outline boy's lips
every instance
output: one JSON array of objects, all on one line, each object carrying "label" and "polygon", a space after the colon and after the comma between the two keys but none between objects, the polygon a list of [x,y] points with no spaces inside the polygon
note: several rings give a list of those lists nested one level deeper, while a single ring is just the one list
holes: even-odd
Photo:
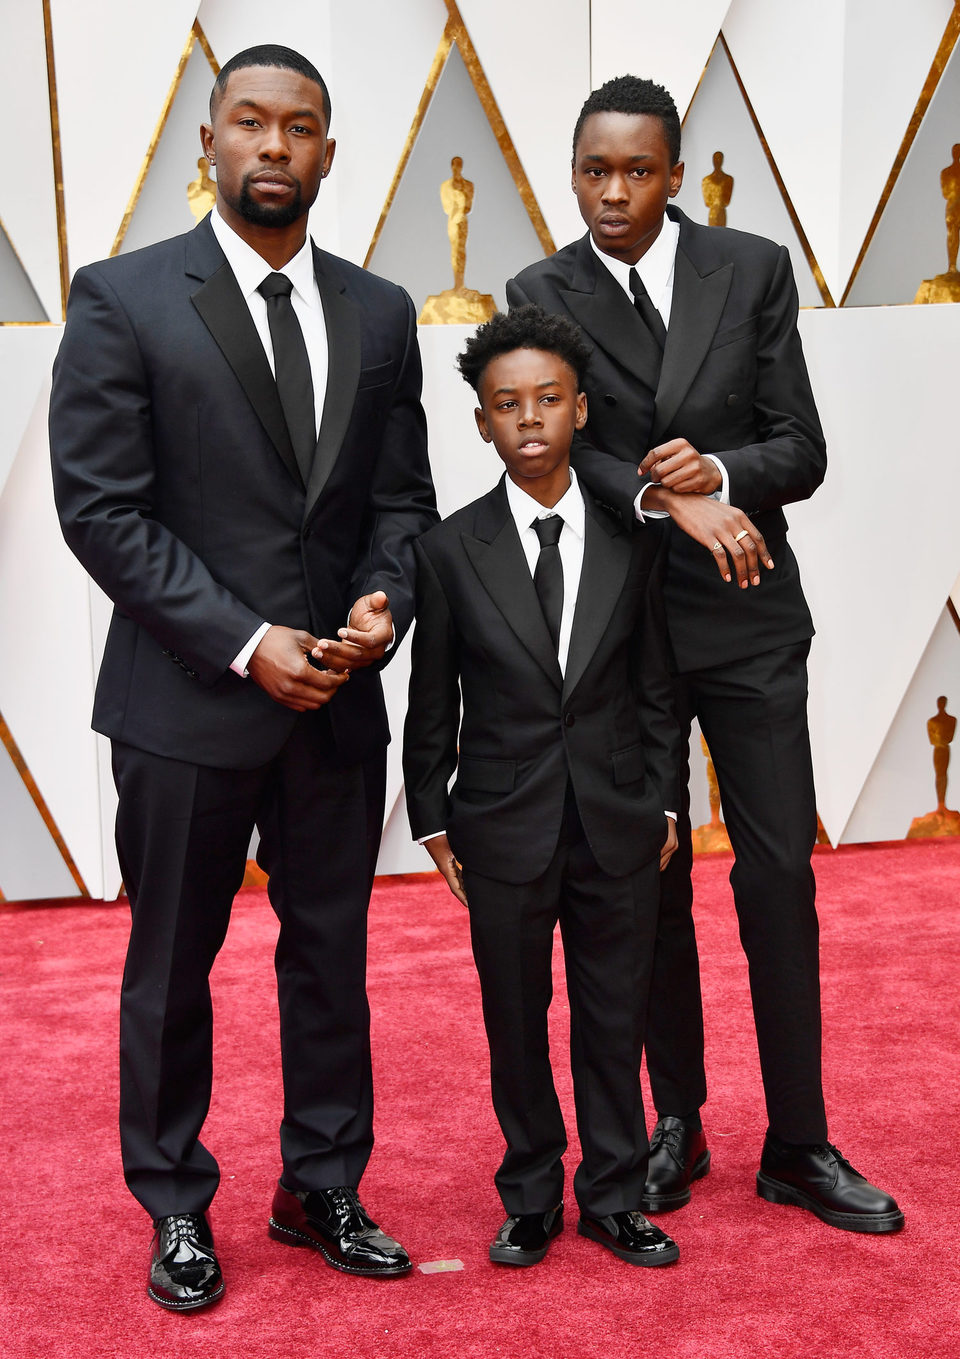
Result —
[{"label": "boy's lips", "polygon": [[519,446],[520,452],[538,452],[548,447],[545,441],[541,439],[526,439]]}]

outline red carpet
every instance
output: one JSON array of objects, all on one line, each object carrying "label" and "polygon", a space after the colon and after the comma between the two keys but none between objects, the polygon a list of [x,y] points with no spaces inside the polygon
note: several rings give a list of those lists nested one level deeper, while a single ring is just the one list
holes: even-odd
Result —
[{"label": "red carpet", "polygon": [[[459,1258],[464,1269],[379,1282],[338,1275],[316,1255],[272,1243],[264,1230],[275,1175],[280,1100],[272,958],[275,924],[261,891],[243,892],[215,977],[218,1034],[215,1097],[205,1137],[220,1159],[224,1181],[211,1215],[228,1288],[220,1307],[191,1316],[164,1314],[144,1296],[150,1225],[121,1182],[116,1131],[116,1004],[127,924],[124,907],[0,908],[2,1083],[0,1090],[0,1353],[12,1359],[140,1357],[454,1359],[677,1356],[681,1359],[954,1359],[958,1355],[957,1140],[960,843],[935,842],[818,853],[822,930],[827,1095],[832,1137],[857,1166],[897,1196],[908,1217],[904,1233],[884,1238],[836,1232],[804,1212],[759,1201],[752,1182],[765,1126],[744,972],[726,878],[729,856],[699,860],[695,869],[712,1089],[706,1116],[714,1167],[687,1209],[658,1219],[681,1244],[681,1263],[659,1271],[634,1269],[575,1234],[575,1207],[568,1191],[568,1228],[540,1267],[512,1272],[488,1264],[485,1250],[503,1216],[491,1179],[501,1148],[488,1100],[485,1052],[464,914],[442,886],[426,878],[380,880],[372,908],[370,980],[374,1027],[378,1146],[363,1185],[364,1202],[419,1262]],[[565,1109],[572,1106],[565,1059],[566,1004],[559,993],[554,1007],[556,1062]]]}]

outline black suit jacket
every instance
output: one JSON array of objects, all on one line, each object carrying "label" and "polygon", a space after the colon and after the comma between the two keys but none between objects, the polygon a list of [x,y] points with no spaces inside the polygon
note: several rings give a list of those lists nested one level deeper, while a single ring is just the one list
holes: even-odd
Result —
[{"label": "black suit jacket", "polygon": [[[404,745],[404,777],[411,828],[417,838],[445,828],[456,856],[469,868],[511,884],[530,881],[545,870],[557,846],[569,776],[588,842],[601,868],[615,877],[634,871],[658,852],[665,837],[664,810],[678,807],[679,735],[672,709],[661,600],[662,537],[655,526],[633,534],[586,496],[584,558],[565,675],[560,670],[501,480],[495,489],[436,526],[418,541],[417,618]],[[457,781],[448,795],[448,781],[456,767]]]},{"label": "black suit jacket", "polygon": [[[437,518],[427,458],[414,311],[403,290],[317,248],[313,250],[329,345],[329,370],[318,447],[308,487],[300,477],[267,359],[238,285],[206,220],[189,234],[79,270],[72,284],[65,332],[55,366],[50,425],[55,491],[66,541],[115,605],[97,688],[93,726],[110,737],[167,757],[231,768],[256,767],[279,750],[297,717],[228,667],[263,620],[334,637],[357,596],[380,587],[388,594],[399,639],[413,618],[413,538]],[[379,677],[370,669],[354,675],[327,708],[337,745],[360,760],[389,739]]]},{"label": "black suit jacket", "polygon": [[787,543],[783,505],[809,497],[824,478],[825,446],[796,327],[797,297],[788,251],[766,239],[729,229],[700,227],[671,205],[668,212],[680,225],[671,316],[663,356],[624,292],[596,256],[587,236],[530,266],[506,286],[511,307],[532,301],[578,322],[593,347],[585,383],[590,411],[584,435],[575,442],[573,461],[578,473],[597,496],[615,506],[628,523],[634,520],[633,501],[643,484],[635,470],[650,447],[683,436],[700,452],[717,454],[729,473],[731,502],[752,518],[767,542],[776,569],[762,572],[761,586],[742,591],[722,580],[710,552],[671,525],[666,591],[668,626],[679,671],[726,663],[811,637],[813,630],[794,557]]}]

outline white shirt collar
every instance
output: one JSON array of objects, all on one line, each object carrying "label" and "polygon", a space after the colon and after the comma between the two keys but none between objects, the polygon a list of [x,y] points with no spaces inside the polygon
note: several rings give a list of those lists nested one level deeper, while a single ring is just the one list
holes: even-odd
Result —
[{"label": "white shirt collar", "polygon": [[506,474],[505,483],[508,503],[519,533],[530,527],[534,519],[559,515],[567,526],[582,540],[585,533],[585,512],[583,496],[578,484],[575,472],[570,468],[570,487],[553,508],[546,508],[518,486]]},{"label": "white shirt collar", "polygon": [[601,251],[590,235],[590,243],[596,256],[606,267],[628,295],[632,297],[629,286],[629,274],[631,267],[635,267],[654,305],[660,310],[668,287],[672,285],[679,234],[679,223],[665,214],[662,227],[656,239],[636,264],[632,266]]},{"label": "white shirt collar", "polygon": [[319,301],[315,277],[311,240],[308,236],[300,250],[280,271],[276,271],[244,240],[230,227],[214,207],[210,217],[211,226],[245,298],[249,298],[271,272],[283,272],[290,280],[293,287],[307,305],[317,305]]}]

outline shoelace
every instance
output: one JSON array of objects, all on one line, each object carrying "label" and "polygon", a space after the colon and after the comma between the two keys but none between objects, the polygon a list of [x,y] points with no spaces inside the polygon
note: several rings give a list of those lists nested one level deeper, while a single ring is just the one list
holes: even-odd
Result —
[{"label": "shoelace", "polygon": [[682,1128],[674,1127],[666,1128],[658,1127],[652,1136],[650,1149],[652,1153],[662,1145],[679,1161],[681,1161],[680,1146],[683,1130]]}]

